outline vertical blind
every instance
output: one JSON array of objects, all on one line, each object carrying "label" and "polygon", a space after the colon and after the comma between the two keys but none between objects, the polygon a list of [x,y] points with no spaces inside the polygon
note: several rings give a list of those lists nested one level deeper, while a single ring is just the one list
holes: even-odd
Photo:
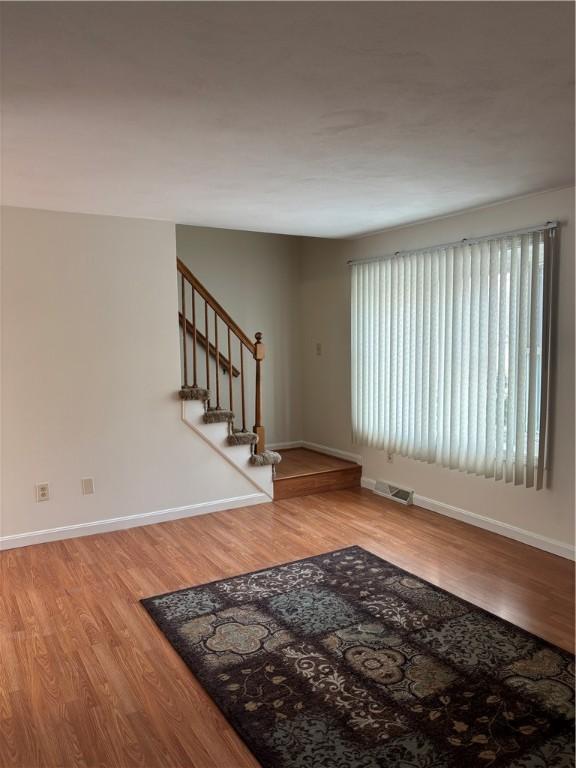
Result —
[{"label": "vertical blind", "polygon": [[521,233],[498,236],[400,254],[378,260],[352,263],[352,414],[354,442],[483,476],[541,488],[544,481],[549,383],[551,269],[556,239],[556,227],[547,227]]}]

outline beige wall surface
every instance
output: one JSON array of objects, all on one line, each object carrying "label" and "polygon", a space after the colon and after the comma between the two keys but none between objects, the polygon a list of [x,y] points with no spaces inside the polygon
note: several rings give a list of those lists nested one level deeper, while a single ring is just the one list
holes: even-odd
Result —
[{"label": "beige wall surface", "polygon": [[[261,329],[268,349],[264,367],[264,411],[268,442],[306,441],[363,455],[365,477],[392,481],[412,488],[420,495],[569,544],[573,540],[574,478],[574,190],[559,190],[354,240],[303,239],[255,233],[176,226],[169,223],[13,208],[2,208],[2,507],[0,513],[0,536],[139,514],[249,494],[255,489],[181,423],[175,393],[180,384],[180,354],[175,318],[178,301],[175,261],[177,253],[250,336]],[[350,312],[348,259],[384,255],[395,251],[536,224],[556,218],[562,223],[557,296],[553,460],[550,488],[539,493],[396,456],[390,465],[382,452],[352,445],[350,414]],[[48,503],[34,503],[34,482],[50,481],[52,498]],[[80,477],[95,477],[96,495],[81,496]]]},{"label": "beige wall surface", "polygon": [[[389,480],[413,489],[421,496],[456,507],[568,544],[573,542],[574,532],[574,189],[564,189],[532,196],[448,217],[353,240],[305,239],[302,245],[301,292],[303,366],[303,420],[304,440],[363,455],[364,477]],[[351,438],[350,388],[350,304],[348,260],[386,255],[398,250],[415,248],[529,226],[556,219],[561,222],[556,313],[555,395],[553,407],[553,465],[549,489],[541,491],[516,487],[396,456],[388,464],[384,452],[353,446]],[[321,342],[323,354],[317,357],[314,345]]]},{"label": "beige wall surface", "polygon": [[[180,385],[180,362],[176,319],[177,302],[175,225],[161,222],[11,208],[2,209],[2,412],[3,474],[0,536],[134,515],[254,493],[256,489],[181,422],[179,404],[175,394]],[[52,496],[49,502],[35,503],[34,483],[48,480]],[[82,497],[80,479],[94,476],[96,495]]]},{"label": "beige wall surface", "polygon": [[[263,387],[263,422],[265,426],[267,443],[283,443],[301,439],[302,433],[300,386],[301,377],[299,339],[300,318],[299,305],[299,253],[300,239],[287,236],[186,226],[176,226],[177,253],[179,257],[220,303],[251,339],[258,330],[262,332],[266,350],[266,357],[262,365]],[[251,420],[253,413],[254,374],[252,366],[247,365],[247,396]]]}]

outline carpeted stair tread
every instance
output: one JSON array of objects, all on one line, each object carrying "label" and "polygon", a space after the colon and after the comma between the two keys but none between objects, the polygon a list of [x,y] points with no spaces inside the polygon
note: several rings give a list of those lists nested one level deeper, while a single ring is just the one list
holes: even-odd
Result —
[{"label": "carpeted stair tread", "polygon": [[234,413],[228,410],[216,409],[210,409],[204,414],[203,419],[205,424],[214,423],[228,423],[232,422],[234,418]]},{"label": "carpeted stair tread", "polygon": [[209,390],[197,387],[188,386],[184,386],[179,390],[179,395],[181,400],[192,400],[206,402],[209,398]]},{"label": "carpeted stair tread", "polygon": [[234,446],[239,445],[252,445],[257,443],[258,437],[255,433],[246,431],[237,430],[233,430],[227,437],[227,441],[228,445]]},{"label": "carpeted stair tread", "polygon": [[281,455],[274,451],[266,450],[261,453],[257,453],[252,455],[249,460],[251,465],[258,466],[274,466],[280,463],[282,459]]}]

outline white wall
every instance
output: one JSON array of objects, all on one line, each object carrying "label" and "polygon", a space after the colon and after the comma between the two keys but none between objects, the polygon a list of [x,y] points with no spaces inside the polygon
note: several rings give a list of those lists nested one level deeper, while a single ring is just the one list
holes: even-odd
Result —
[{"label": "white wall", "polygon": [[[306,239],[302,249],[302,327],[307,331],[302,334],[303,358],[303,420],[304,440],[362,454],[366,478],[391,480],[414,489],[418,494],[570,545],[574,536],[574,189],[565,189],[524,198],[367,237],[344,241]],[[556,328],[557,334],[555,365],[556,392],[553,414],[553,468],[550,489],[538,491],[508,485],[396,456],[389,465],[383,452],[352,446],[350,404],[350,308],[348,259],[384,255],[403,249],[408,249],[524,227],[555,219],[561,222]],[[315,356],[315,343],[322,342],[323,356]]]},{"label": "white wall", "polygon": [[[266,348],[266,357],[262,365],[263,386],[263,419],[267,444],[284,443],[300,439],[302,434],[300,383],[301,377],[299,291],[299,257],[300,239],[288,236],[186,226],[176,226],[177,255],[221,304],[249,337],[261,330]],[[253,419],[253,367],[247,362],[247,397],[250,419]],[[246,425],[250,428],[253,420]]]},{"label": "white wall", "polygon": [[[174,225],[161,222],[11,208],[2,209],[2,407],[3,476],[0,536],[133,515],[255,493],[254,487],[211,450],[180,421],[179,403],[174,396],[181,383],[177,324],[176,246]],[[50,481],[52,500],[35,504],[34,483]],[[95,477],[95,496],[81,496],[80,478]]]}]

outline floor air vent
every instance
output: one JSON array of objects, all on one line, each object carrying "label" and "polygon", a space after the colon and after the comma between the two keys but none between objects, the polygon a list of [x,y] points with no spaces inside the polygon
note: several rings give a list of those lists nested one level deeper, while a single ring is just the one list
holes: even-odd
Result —
[{"label": "floor air vent", "polygon": [[377,481],[374,490],[375,493],[391,499],[405,505],[413,505],[413,491],[396,486],[391,484],[386,481]]}]

